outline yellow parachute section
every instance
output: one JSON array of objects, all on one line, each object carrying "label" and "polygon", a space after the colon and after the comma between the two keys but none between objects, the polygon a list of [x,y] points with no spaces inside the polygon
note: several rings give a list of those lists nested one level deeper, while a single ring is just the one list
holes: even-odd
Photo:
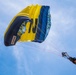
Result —
[{"label": "yellow parachute section", "polygon": [[[26,30],[24,34],[23,33],[19,41],[33,41],[35,38],[36,32],[34,33],[33,34],[32,29],[36,26],[35,23],[36,19],[38,19],[41,7],[42,6],[37,5],[35,6],[33,5],[31,6],[27,8],[26,7],[27,11],[29,10],[28,14],[29,12],[29,19],[30,17],[33,21],[32,25],[31,26],[30,32],[28,31],[30,26],[30,25],[29,21],[26,25]],[[25,11],[20,12],[23,13]],[[38,25],[38,24],[37,23],[37,25]],[[37,32],[37,29],[36,30]]]}]

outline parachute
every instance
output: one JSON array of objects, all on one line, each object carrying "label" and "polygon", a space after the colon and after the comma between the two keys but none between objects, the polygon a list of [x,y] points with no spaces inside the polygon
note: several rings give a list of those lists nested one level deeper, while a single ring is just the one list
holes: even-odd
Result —
[{"label": "parachute", "polygon": [[48,6],[34,5],[30,5],[32,6],[28,6],[20,12],[13,18],[8,27],[6,30],[4,37],[4,42],[5,46],[10,46],[15,45],[17,41],[22,42],[26,42],[30,41],[31,42],[35,42],[42,43],[46,38],[49,32],[51,26],[51,22],[50,7]]},{"label": "parachute", "polygon": [[[51,27],[51,20],[50,7],[48,6],[34,5],[30,5],[32,6],[28,6],[20,12],[13,18],[5,32],[4,38],[4,42],[5,46],[11,46],[15,45],[17,41],[20,42],[30,42],[28,41],[33,42],[43,43],[41,42],[45,41],[46,38],[48,34]],[[54,45],[54,49],[53,53],[57,54],[62,57],[64,57],[71,61],[72,63],[76,64],[76,58],[74,57],[69,56],[67,53],[68,52],[63,52],[59,51],[59,49],[55,47],[56,45],[55,43]],[[53,41],[51,45],[53,46]],[[43,49],[44,51],[44,48]]]}]

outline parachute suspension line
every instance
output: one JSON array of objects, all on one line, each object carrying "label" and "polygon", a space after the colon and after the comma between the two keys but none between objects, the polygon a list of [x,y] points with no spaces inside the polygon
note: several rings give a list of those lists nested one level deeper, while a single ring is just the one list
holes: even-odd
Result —
[{"label": "parachute suspension line", "polygon": [[[63,45],[63,49],[59,49],[61,52],[61,50],[65,50],[66,52],[66,49],[61,41],[59,45],[62,44]],[[58,45],[56,43],[53,44]],[[53,35],[54,37],[56,36],[54,35]],[[54,42],[53,40],[52,42]]]},{"label": "parachute suspension line", "polygon": [[[34,49],[38,50],[41,49],[39,50],[46,51],[48,50],[41,48],[38,48],[40,49],[27,45],[25,44],[26,46],[32,48],[30,49]],[[58,53],[52,50],[50,50],[47,52],[51,52],[55,54],[56,54],[56,55],[61,57],[62,56]],[[25,47],[23,44],[22,47]]]},{"label": "parachute suspension line", "polygon": [[[56,48],[53,43],[51,44],[54,48],[53,47],[55,54],[59,54],[57,55],[61,56],[61,51],[60,53],[59,49]],[[45,34],[38,26],[37,28],[45,35]],[[37,36],[36,38],[39,42],[41,40],[38,40]],[[52,40],[51,42],[53,42]]]},{"label": "parachute suspension line", "polygon": [[[60,51],[57,51],[60,49],[57,49],[54,45],[54,49],[53,47],[54,51],[52,50],[54,52],[56,52],[54,53],[60,55]],[[38,27],[39,30],[45,35],[43,31]],[[39,41],[41,41],[37,39],[39,38],[35,38]],[[32,48],[37,49],[37,48],[32,47]],[[53,46],[53,42],[51,45]],[[42,50],[44,50],[43,47]],[[31,47],[30,45],[29,47]],[[27,46],[28,46],[28,45],[27,44]]]},{"label": "parachute suspension line", "polygon": [[[58,49],[53,45],[55,45],[51,39],[52,44],[51,44],[54,50],[51,50],[52,52],[60,56],[62,56],[60,54],[62,53],[58,50],[60,49]],[[43,31],[38,27],[39,30],[45,35]],[[33,48],[33,49],[37,49],[37,48],[26,45],[27,46]],[[39,38],[35,38],[39,41],[41,41],[37,39]],[[43,47],[42,50],[44,50]],[[22,44],[22,46],[23,46],[23,45]],[[50,50],[49,49],[49,51],[50,51]]]},{"label": "parachute suspension line", "polygon": [[[61,49],[60,48],[56,49],[58,48],[54,45],[58,45],[53,42],[55,41],[50,41],[53,43],[51,44],[55,46],[53,47],[57,50],[56,51],[61,53]],[[38,26],[37,28],[45,35],[45,34]],[[64,50],[66,51],[65,47]],[[54,34],[53,36],[55,36]],[[36,37],[36,39],[37,39],[37,38]],[[40,41],[40,40],[39,39],[39,41]]]},{"label": "parachute suspension line", "polygon": [[[62,52],[60,51],[64,49],[66,52],[66,50],[64,46],[63,48],[63,49],[61,49],[56,47],[57,44],[53,43],[55,42],[51,40],[51,41],[54,46],[54,47],[57,51],[58,52]],[[45,34],[38,26],[37,28],[45,35]],[[55,36],[54,34],[53,36]]]},{"label": "parachute suspension line", "polygon": [[61,55],[61,50],[60,52],[58,48],[57,50],[57,47],[53,45],[53,43],[50,45],[54,48],[53,49],[52,51],[59,55],[60,57]]}]

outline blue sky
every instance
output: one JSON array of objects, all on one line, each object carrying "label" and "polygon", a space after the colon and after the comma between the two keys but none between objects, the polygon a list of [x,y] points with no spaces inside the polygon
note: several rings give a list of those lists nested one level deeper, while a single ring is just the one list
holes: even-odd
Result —
[{"label": "blue sky", "polygon": [[[76,24],[76,1],[74,0],[0,0],[0,26],[1,24],[0,31],[0,75],[76,75],[76,65],[73,64],[69,61],[68,60],[61,57],[60,52],[65,51],[69,53],[72,56],[76,57]],[[46,42],[40,43],[42,44],[28,42],[22,43],[18,43],[14,46],[12,47],[5,47],[4,44],[4,33],[10,22],[15,15],[24,8],[29,5],[31,5],[32,4],[38,4],[45,5],[49,5],[51,9],[50,11],[52,18],[52,26],[48,36],[45,41]]]}]

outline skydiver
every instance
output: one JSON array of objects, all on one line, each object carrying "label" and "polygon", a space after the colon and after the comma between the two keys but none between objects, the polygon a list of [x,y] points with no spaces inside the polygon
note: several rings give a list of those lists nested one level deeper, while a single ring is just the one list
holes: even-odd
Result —
[{"label": "skydiver", "polygon": [[76,64],[76,58],[74,57],[69,56],[67,53],[68,52],[62,52],[62,57],[64,57],[68,59],[74,64]]}]

